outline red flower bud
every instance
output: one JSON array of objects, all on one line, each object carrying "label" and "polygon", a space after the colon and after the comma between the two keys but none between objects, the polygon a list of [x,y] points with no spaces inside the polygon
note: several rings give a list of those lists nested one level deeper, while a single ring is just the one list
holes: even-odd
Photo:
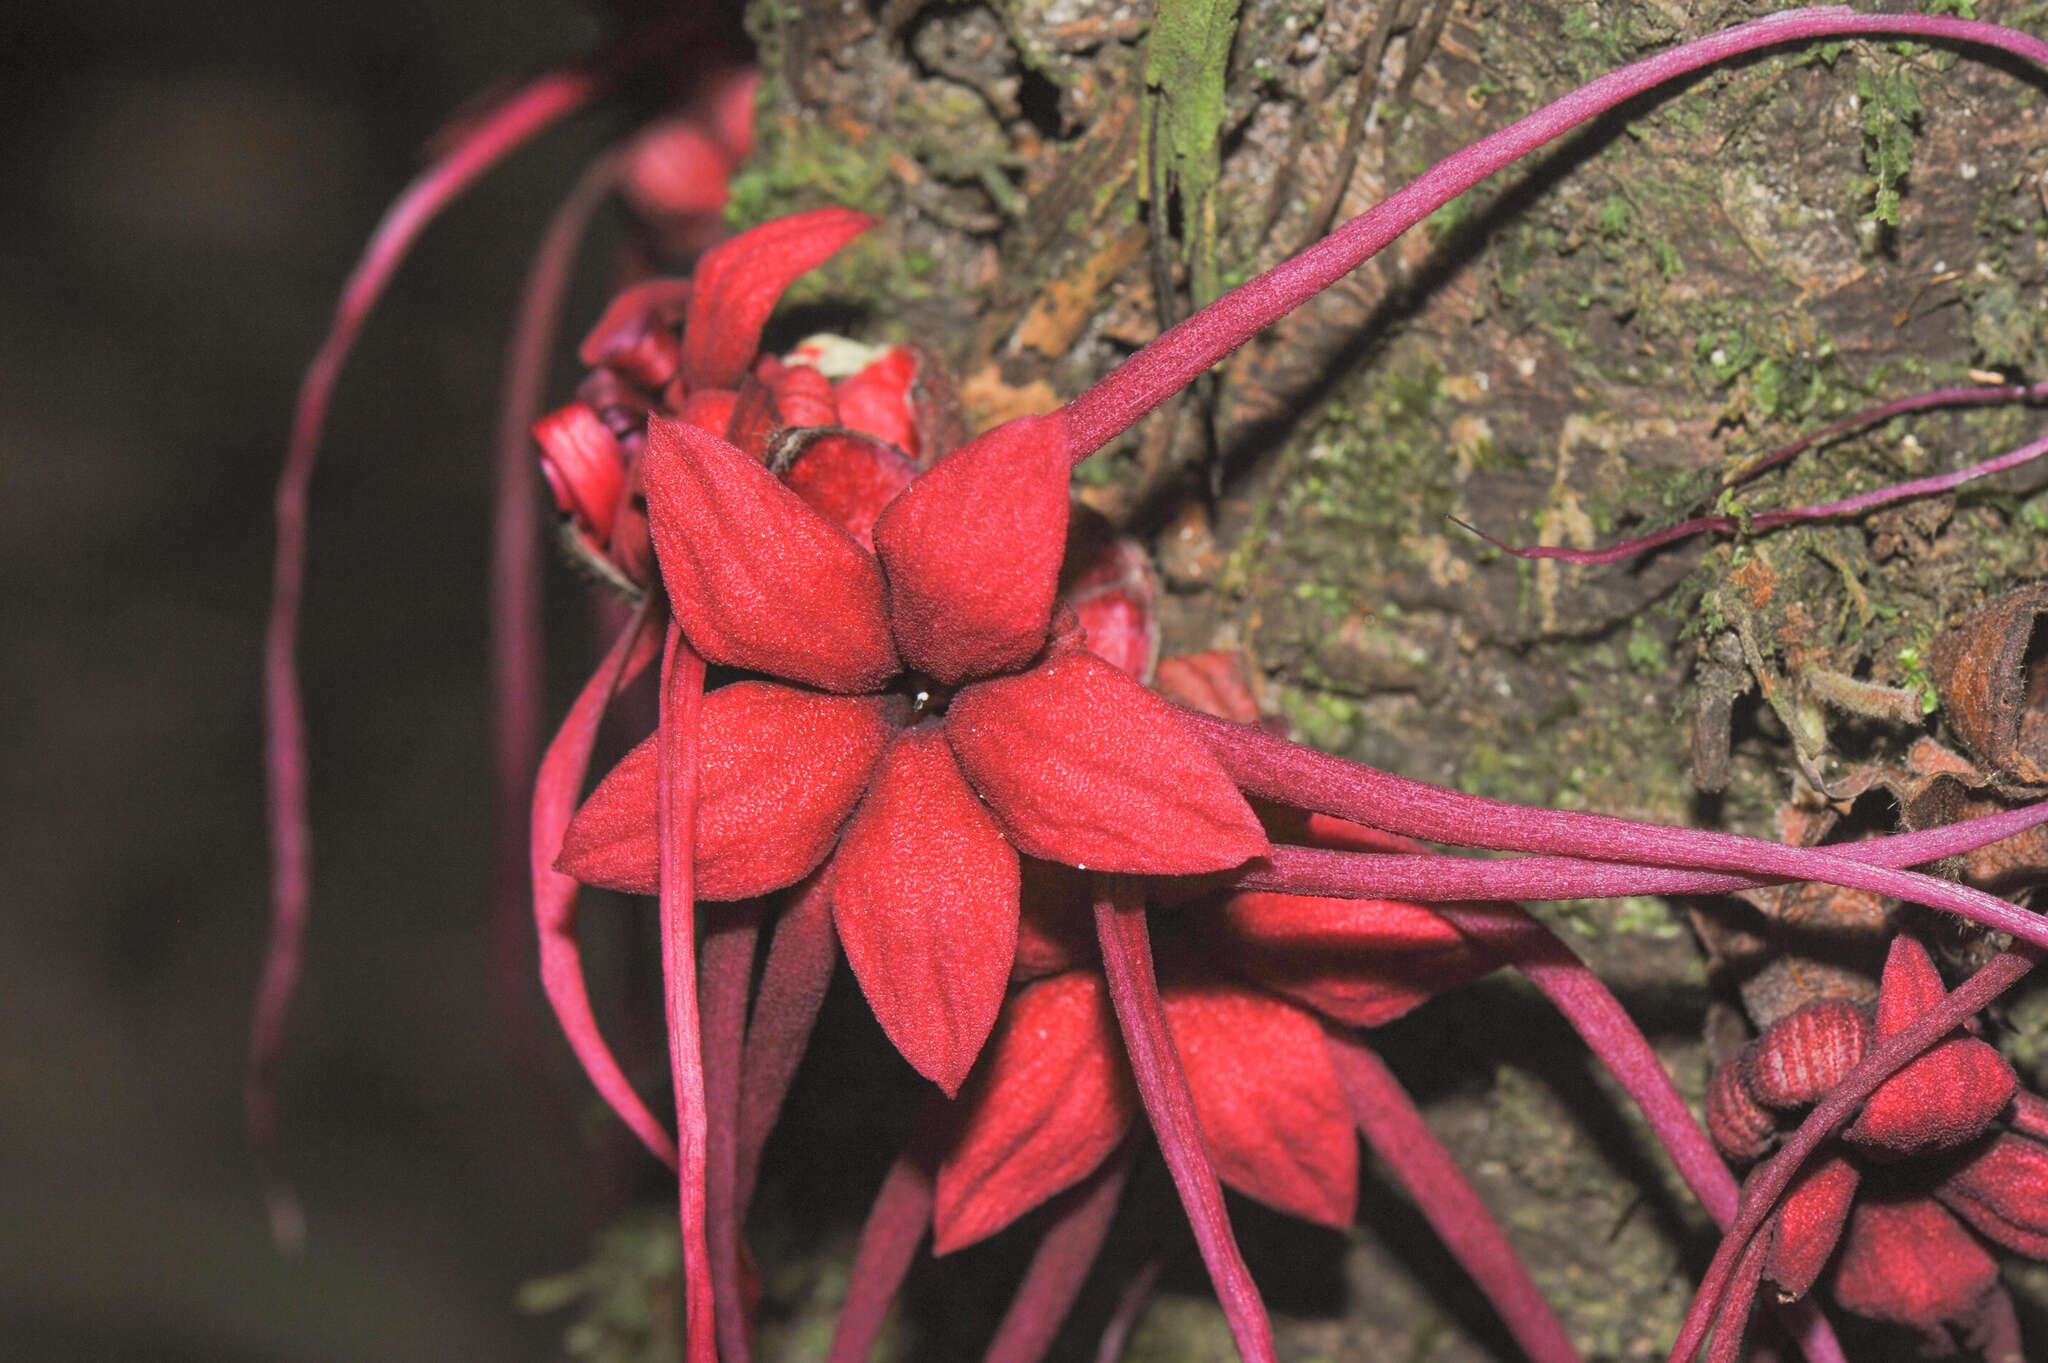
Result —
[{"label": "red flower bud", "polygon": [[1776,1022],[1761,1035],[1741,1072],[1751,1096],[1767,1107],[1788,1111],[1810,1105],[1835,1087],[1862,1057],[1868,1046],[1872,1025],[1862,1007],[1840,999],[1810,1003]]},{"label": "red flower bud", "polygon": [[2048,1260],[2048,1148],[2024,1137],[2001,1133],[1973,1158],[1949,1175],[1935,1190],[1935,1196],[1984,1235],[2014,1251],[2038,1260]]},{"label": "red flower bud", "polygon": [[1998,1283],[1997,1263],[1956,1219],[1929,1198],[1891,1202],[1864,1200],[1857,1203],[1850,1217],[1833,1290],[1837,1303],[1857,1314],[1915,1328],[1931,1343],[1948,1338],[1946,1323],[1967,1319],[1987,1292]]},{"label": "red flower bud", "polygon": [[576,519],[577,528],[601,549],[610,538],[615,514],[625,485],[625,458],[616,438],[588,405],[577,401],[544,416],[534,423],[531,434],[541,449],[540,464],[560,510]]},{"label": "red flower bud", "polygon": [[[2018,1081],[2009,1064],[1987,1042],[1960,1035],[1943,1041],[1898,1073],[1872,1094],[1855,1123],[1843,1133],[1843,1139],[1882,1158],[1898,1158],[1964,1144],[1983,1134],[2013,1099]],[[1935,966],[1922,944],[1907,933],[1894,938],[1882,977],[1875,1038],[1881,1041],[1903,1029],[1947,996]]]},{"label": "red flower bud", "polygon": [[1763,1273],[1779,1286],[1781,1299],[1793,1300],[1807,1293],[1833,1253],[1848,1218],[1860,1178],[1859,1171],[1846,1155],[1832,1148],[1807,1164],[1788,1188],[1773,1220]]},{"label": "red flower bud", "polygon": [[1740,1162],[1755,1161],[1771,1148],[1777,1134],[1776,1117],[1755,1100],[1743,1078],[1743,1072],[1754,1053],[1756,1043],[1751,1043],[1714,1072],[1705,1096],[1705,1117],[1708,1130],[1718,1148],[1729,1159]]}]

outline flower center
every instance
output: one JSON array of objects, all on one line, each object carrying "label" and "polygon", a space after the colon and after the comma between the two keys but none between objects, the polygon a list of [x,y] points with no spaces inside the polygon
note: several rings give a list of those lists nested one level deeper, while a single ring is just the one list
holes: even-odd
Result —
[{"label": "flower center", "polygon": [[902,675],[898,684],[910,699],[912,708],[907,724],[914,724],[927,717],[936,717],[943,714],[957,688],[945,686],[921,673],[910,672]]}]

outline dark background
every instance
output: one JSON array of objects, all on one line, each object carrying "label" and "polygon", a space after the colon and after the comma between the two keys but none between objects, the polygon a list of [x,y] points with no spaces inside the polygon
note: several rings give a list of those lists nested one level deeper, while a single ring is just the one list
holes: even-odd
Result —
[{"label": "dark background", "polygon": [[[514,1313],[517,1284],[581,1260],[590,1223],[640,1172],[628,1155],[594,1192],[586,1158],[507,1051],[486,987],[486,515],[493,398],[516,285],[549,209],[619,115],[586,116],[513,160],[435,226],[374,320],[341,385],[315,497],[305,643],[318,881],[305,984],[285,1052],[279,1170],[297,1187],[311,1235],[300,1259],[274,1252],[240,1120],[240,1069],[267,914],[257,663],[272,541],[269,505],[296,383],[360,244],[440,123],[492,84],[592,47],[601,21],[566,1],[142,4],[92,0],[6,20],[0,40],[0,490],[6,805],[0,829],[7,943],[0,964],[0,1352],[12,1359],[516,1359],[556,1355],[563,1321]],[[573,587],[554,574],[557,663],[549,711],[559,715],[580,656]],[[561,1046],[548,1030],[540,1060],[559,1068]]]}]

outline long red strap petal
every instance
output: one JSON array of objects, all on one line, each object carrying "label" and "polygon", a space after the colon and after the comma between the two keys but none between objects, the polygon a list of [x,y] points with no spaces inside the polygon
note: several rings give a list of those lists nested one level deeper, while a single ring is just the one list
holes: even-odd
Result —
[{"label": "long red strap petal", "polygon": [[695,819],[698,787],[698,724],[706,665],[684,640],[680,627],[670,621],[664,653],[659,703],[660,777],[657,793],[657,824],[661,851],[659,896],[665,996],[678,1133],[680,1218],[686,1310],[686,1359],[691,1363],[717,1363],[714,1302],[706,1237],[707,1120],[696,973],[694,874]]},{"label": "long red strap petal", "polygon": [[611,88],[618,79],[667,50],[702,20],[686,12],[635,35],[594,63],[550,71],[532,79],[467,124],[439,157],[413,180],[387,210],[343,288],[326,335],[301,380],[274,505],[276,537],[264,656],[267,804],[272,876],[270,938],[254,1010],[245,1083],[245,1108],[250,1137],[259,1153],[269,1150],[275,1131],[274,1072],[300,967],[312,879],[304,709],[296,661],[296,641],[304,582],[308,497],[325,419],[342,368],[371,312],[418,237],[444,209],[513,150]]},{"label": "long red strap petal", "polygon": [[[1786,877],[1747,876],[1578,857],[1539,855],[1486,859],[1437,855],[1358,852],[1280,845],[1231,881],[1232,888],[1340,898],[1387,898],[1432,902],[1451,900],[1598,898],[1632,895],[1717,895],[1782,882]],[[2000,841],[2048,820],[2048,801],[1931,829],[1830,846],[1829,853],[1869,865],[1899,868],[1922,864]]]},{"label": "long red strap petal", "polygon": [[762,1153],[806,1048],[839,955],[830,902],[828,864],[792,893],[772,936],[745,1043],[740,1087],[735,1190],[737,1215],[744,1220],[757,1180]]},{"label": "long red strap petal", "polygon": [[1393,1172],[1442,1241],[1484,1293],[1519,1346],[1534,1363],[1581,1363],[1579,1354],[1500,1227],[1447,1149],[1437,1139],[1403,1086],[1376,1052],[1356,1037],[1326,1033],[1328,1048],[1348,1101],[1367,1144]]},{"label": "long red strap petal", "polygon": [[950,1116],[946,1101],[934,1095],[922,1111],[906,1147],[886,1175],[860,1235],[846,1293],[825,1363],[863,1363],[869,1356],[886,1317],[930,1224],[935,1195],[937,1167]]},{"label": "long red strap petal", "polygon": [[1154,971],[1142,892],[1136,882],[1119,877],[1097,876],[1095,915],[1105,974],[1140,1095],[1190,1221],[1197,1242],[1244,1363],[1275,1363],[1274,1344],[1262,1299],[1244,1263],[1229,1222],[1220,1185],[1206,1149],[1186,1077],[1171,1038]]},{"label": "long red strap petal", "polygon": [[528,429],[537,415],[556,336],[567,280],[591,216],[616,181],[616,163],[608,155],[589,167],[554,212],[530,264],[507,349],[496,430],[489,591],[494,833],[488,906],[492,995],[504,1046],[529,1070],[537,1069],[538,1037],[530,990],[534,962],[526,933],[531,796],[543,740],[542,562],[533,447]]},{"label": "long red strap petal", "polygon": [[1253,729],[1182,709],[1178,717],[1208,745],[1244,793],[1346,818],[1382,830],[1451,845],[1571,855],[1624,863],[1786,878],[1863,889],[1943,910],[2048,948],[2048,921],[1994,896],[1928,875],[1867,864],[1841,854],[1840,850],[1798,847],[1714,831],[1656,825],[1597,814],[1524,806],[1456,792],[1307,749]]},{"label": "long red strap petal", "polygon": [[751,1355],[751,1333],[742,1290],[742,1236],[744,1215],[737,1198],[738,1136],[742,1059],[749,989],[763,906],[759,898],[710,906],[702,957],[703,1066],[707,1115],[706,1196],[707,1244],[710,1255],[721,1363],[747,1363]]},{"label": "long red strap petal", "polygon": [[1049,1205],[1052,1219],[985,1354],[983,1363],[1039,1363],[1051,1346],[1099,1254],[1111,1224],[1133,1162],[1135,1143],[1127,1139],[1099,1168],[1080,1183],[1056,1196]]},{"label": "long red strap petal", "polygon": [[616,691],[648,666],[656,649],[655,606],[651,600],[629,623],[579,695],[544,754],[534,787],[528,848],[542,987],[570,1046],[602,1098],[658,1159],[675,1168],[676,1146],[630,1084],[600,1032],[590,1004],[576,932],[579,883],[554,869],[553,861],[578,800],[602,719]]}]

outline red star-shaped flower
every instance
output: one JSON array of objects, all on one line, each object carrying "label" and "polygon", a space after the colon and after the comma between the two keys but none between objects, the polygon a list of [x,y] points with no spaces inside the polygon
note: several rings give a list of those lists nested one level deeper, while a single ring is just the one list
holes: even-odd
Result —
[{"label": "red star-shaped flower", "polygon": [[[899,485],[843,473],[792,487],[734,443],[690,420],[654,415],[637,465],[656,559],[670,609],[692,647],[711,663],[757,675],[707,694],[701,722],[695,873],[700,897],[737,900],[789,886],[830,858],[833,914],[846,955],[884,1028],[909,1061],[949,1093],[957,1091],[994,1023],[1016,954],[1021,854],[1089,869],[1145,875],[1225,870],[1267,850],[1266,835],[1233,784],[1168,705],[1055,625],[1055,606],[1069,529],[1068,450],[1063,417],[1021,418],[987,433]],[[735,239],[699,266],[681,353],[682,411],[727,412],[728,435],[750,426],[744,382],[730,405],[704,399],[748,375],[737,330],[749,347],[788,272],[777,268],[770,291],[749,276],[751,251],[779,266],[794,231]],[[566,834],[560,868],[585,883],[649,894],[656,884],[654,747],[638,748],[597,788]],[[766,385],[785,413],[804,396],[794,369],[775,365]],[[719,292],[742,300],[745,324],[719,335]],[[876,471],[857,448],[837,452],[857,474]],[[872,521],[872,551],[862,542],[878,488],[892,493]]]}]

